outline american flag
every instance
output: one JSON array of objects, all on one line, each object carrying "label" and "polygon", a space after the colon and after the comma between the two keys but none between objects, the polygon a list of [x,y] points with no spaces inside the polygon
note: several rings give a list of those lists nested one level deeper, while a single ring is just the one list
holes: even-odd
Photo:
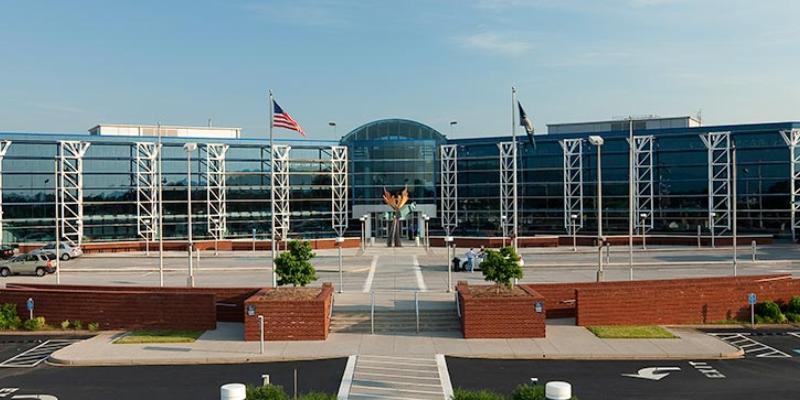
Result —
[{"label": "american flag", "polygon": [[295,120],[278,105],[278,103],[273,100],[274,109],[274,113],[273,122],[274,127],[282,128],[296,131],[300,133],[303,137],[307,137],[303,130]]}]

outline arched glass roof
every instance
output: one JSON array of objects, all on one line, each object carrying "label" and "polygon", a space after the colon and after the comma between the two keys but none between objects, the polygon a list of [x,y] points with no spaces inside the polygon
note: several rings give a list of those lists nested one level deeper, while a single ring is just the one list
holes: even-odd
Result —
[{"label": "arched glass roof", "polygon": [[430,127],[415,121],[403,119],[386,119],[369,122],[355,129],[343,137],[342,142],[350,142],[360,140],[395,140],[399,139],[412,140],[435,140],[440,143],[447,140],[441,133]]}]

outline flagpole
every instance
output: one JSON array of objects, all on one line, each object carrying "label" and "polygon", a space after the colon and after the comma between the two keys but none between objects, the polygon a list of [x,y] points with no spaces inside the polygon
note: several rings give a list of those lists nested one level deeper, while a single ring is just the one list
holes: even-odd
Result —
[{"label": "flagpole", "polygon": [[273,288],[277,287],[277,275],[275,271],[276,246],[275,241],[275,197],[274,188],[275,184],[274,169],[274,159],[273,140],[274,110],[274,102],[272,89],[269,90],[270,110],[269,135],[270,169],[270,189],[271,223],[270,238],[272,277],[272,286]]},{"label": "flagpole", "polygon": [[513,235],[512,246],[516,252],[518,248],[518,213],[517,168],[517,153],[516,130],[516,111],[515,107],[516,103],[515,96],[516,89],[512,85],[512,103],[511,101],[512,109],[512,146],[513,148],[512,153],[513,159],[512,166],[513,176],[512,180],[513,190],[513,230],[512,228]]}]

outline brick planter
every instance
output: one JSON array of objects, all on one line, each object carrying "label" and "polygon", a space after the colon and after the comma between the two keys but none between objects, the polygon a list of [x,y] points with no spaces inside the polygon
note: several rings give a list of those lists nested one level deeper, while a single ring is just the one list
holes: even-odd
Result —
[{"label": "brick planter", "polygon": [[[542,338],[546,336],[545,322],[544,297],[527,287],[523,286],[517,286],[530,295],[523,297],[473,297],[467,282],[461,281],[457,286],[461,319],[462,332],[465,338]],[[542,312],[536,312],[535,307],[537,302],[542,302]]]},{"label": "brick planter", "polygon": [[276,289],[271,288],[263,289],[249,298],[245,302],[245,341],[260,341],[260,331],[258,316],[264,315],[264,340],[275,341],[323,340],[328,338],[333,289],[332,283],[324,283],[321,288],[307,288],[319,292],[316,298],[309,300],[282,300],[265,298],[263,294]]}]

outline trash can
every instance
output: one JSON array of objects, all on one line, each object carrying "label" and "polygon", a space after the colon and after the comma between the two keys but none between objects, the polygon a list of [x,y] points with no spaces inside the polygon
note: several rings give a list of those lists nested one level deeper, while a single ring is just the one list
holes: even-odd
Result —
[{"label": "trash can", "polygon": [[246,400],[246,385],[239,383],[229,383],[221,386],[220,391],[220,400]]}]

